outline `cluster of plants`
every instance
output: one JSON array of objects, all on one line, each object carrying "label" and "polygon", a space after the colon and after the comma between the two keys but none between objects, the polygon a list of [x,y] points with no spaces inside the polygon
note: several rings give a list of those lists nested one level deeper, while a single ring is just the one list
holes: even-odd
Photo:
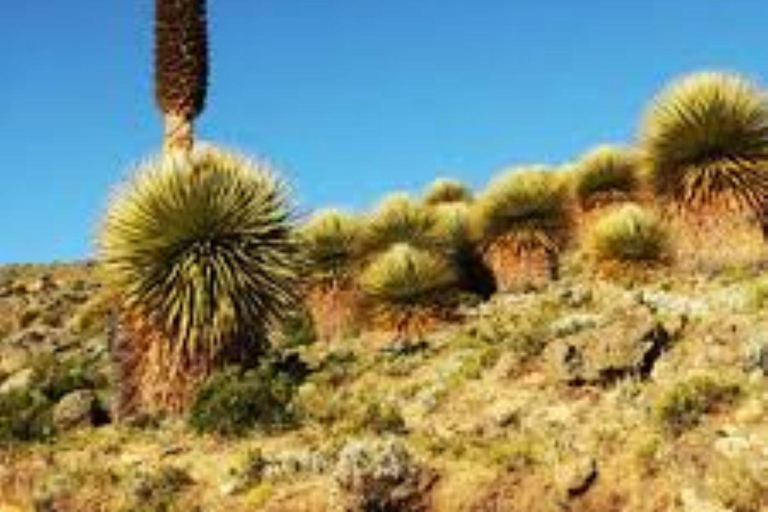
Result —
[{"label": "cluster of plants", "polygon": [[[195,400],[198,414],[207,396],[227,395],[237,402],[240,391],[222,392],[226,388],[241,384],[279,409],[282,398],[260,384],[260,361],[278,334],[296,344],[338,338],[366,329],[394,333],[396,339],[409,341],[455,316],[462,303],[500,291],[534,289],[559,276],[563,253],[576,246],[599,266],[607,264],[646,266],[671,262],[681,235],[664,228],[670,217],[682,219],[690,232],[702,233],[701,219],[738,216],[760,227],[765,217],[768,108],[759,87],[736,75],[703,72],[675,82],[652,102],[634,148],[603,146],[560,168],[530,166],[505,170],[477,195],[457,180],[438,179],[418,198],[396,193],[384,199],[373,211],[360,214],[325,209],[298,226],[285,185],[268,166],[232,152],[195,143],[193,123],[205,105],[209,66],[205,1],[156,0],[155,96],[166,126],[162,156],[148,161],[115,193],[104,220],[98,243],[109,305],[117,322],[111,345],[118,376],[117,415],[189,412]],[[243,369],[241,374],[224,373],[212,381],[208,377],[233,364]]]},{"label": "cluster of plants", "polygon": [[768,107],[761,90],[747,79],[726,73],[698,73],[674,82],[653,101],[644,119],[635,145],[626,147],[603,145],[582,155],[576,162],[558,167],[534,166],[514,167],[499,174],[478,195],[456,180],[439,179],[417,200],[400,193],[385,198],[374,211],[358,215],[329,209],[319,212],[301,228],[300,235],[308,261],[304,277],[310,309],[317,322],[332,322],[345,328],[321,334],[322,339],[373,323],[361,313],[378,314],[384,325],[398,332],[408,330],[412,321],[420,331],[449,316],[457,292],[489,293],[537,288],[558,277],[564,252],[573,249],[600,271],[652,268],[689,257],[681,253],[684,237],[696,237],[693,250],[705,252],[708,238],[714,252],[728,245],[728,219],[748,226],[752,244],[762,250],[762,228],[768,194]]}]

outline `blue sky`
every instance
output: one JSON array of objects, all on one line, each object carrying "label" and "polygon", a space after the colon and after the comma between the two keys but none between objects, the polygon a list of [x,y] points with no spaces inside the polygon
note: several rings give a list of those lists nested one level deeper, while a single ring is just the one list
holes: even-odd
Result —
[{"label": "blue sky", "polygon": [[[327,204],[363,209],[391,190],[418,190],[438,175],[456,176],[479,188],[500,168],[513,164],[565,162],[598,142],[631,142],[645,104],[668,80],[680,74],[706,68],[736,70],[764,82],[768,74],[767,2],[763,0],[543,0],[526,2],[489,0],[217,0],[209,2],[212,52],[212,80],[207,109],[199,122],[200,137],[273,160],[293,185],[302,212]],[[158,150],[161,132],[152,94],[152,0],[6,1],[0,28],[0,262],[71,260],[93,254],[93,239],[111,187],[129,174],[132,165]]]}]

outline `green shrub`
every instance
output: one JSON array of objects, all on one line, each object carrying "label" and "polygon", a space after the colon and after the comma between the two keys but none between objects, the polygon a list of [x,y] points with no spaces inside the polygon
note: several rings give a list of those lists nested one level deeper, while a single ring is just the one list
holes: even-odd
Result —
[{"label": "green shrub", "polygon": [[668,236],[661,222],[655,214],[634,204],[629,204],[607,213],[598,219],[597,223],[592,227],[588,235],[588,244],[597,261],[636,262],[652,263],[662,261],[669,253],[669,243]]},{"label": "green shrub", "polygon": [[131,509],[137,512],[170,512],[178,509],[174,505],[178,495],[186,487],[192,484],[193,480],[187,472],[180,468],[169,466],[163,466],[149,474],[141,475],[133,491],[133,499],[134,503]]},{"label": "green shrub", "polygon": [[0,446],[7,443],[36,441],[45,440],[53,434],[52,417],[52,402],[42,393],[35,389],[13,390],[11,392],[0,394]]},{"label": "green shrub", "polygon": [[188,420],[191,427],[199,432],[210,432],[226,436],[239,436],[257,428],[268,430],[287,425],[291,419],[291,404],[295,391],[296,382],[288,375],[276,371],[268,365],[263,365],[258,369],[244,371],[234,367],[215,373],[200,389],[192,405]]},{"label": "green shrub", "polygon": [[398,407],[389,402],[383,402],[379,400],[374,400],[367,403],[364,408],[358,427],[359,430],[367,430],[378,435],[389,433],[392,434],[400,434],[406,432],[406,426],[405,421]]},{"label": "green shrub", "polygon": [[672,434],[677,435],[699,424],[703,416],[733,403],[741,396],[743,391],[741,386],[732,382],[726,382],[711,375],[699,375],[678,383],[665,393],[657,403],[655,409],[656,415],[662,426]]},{"label": "green shrub", "polygon": [[73,357],[61,359],[51,355],[38,357],[32,364],[33,375],[32,386],[50,400],[56,402],[70,392],[82,389],[102,389],[107,387],[107,381],[106,376],[98,374],[92,364],[79,357]]}]

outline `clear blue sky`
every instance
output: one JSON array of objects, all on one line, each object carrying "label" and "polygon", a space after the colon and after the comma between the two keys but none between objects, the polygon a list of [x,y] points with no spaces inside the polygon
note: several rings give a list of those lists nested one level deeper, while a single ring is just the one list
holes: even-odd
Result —
[{"label": "clear blue sky", "polygon": [[[272,159],[293,183],[302,212],[328,204],[364,209],[389,190],[417,190],[438,175],[453,175],[479,187],[500,167],[517,163],[556,163],[569,160],[596,143],[631,140],[645,103],[670,77],[702,68],[734,69],[762,80],[768,76],[768,3],[764,0],[537,0],[211,0],[212,85],[199,129],[201,137]],[[152,0],[5,1],[0,31],[0,262],[68,260],[92,255],[93,238],[111,186],[127,175],[133,163],[157,150],[161,131],[152,96]]]}]

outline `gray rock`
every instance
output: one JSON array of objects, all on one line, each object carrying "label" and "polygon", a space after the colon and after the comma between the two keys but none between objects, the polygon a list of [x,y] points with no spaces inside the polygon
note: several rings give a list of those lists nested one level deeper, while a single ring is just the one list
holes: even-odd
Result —
[{"label": "gray rock", "polygon": [[764,376],[768,376],[768,333],[761,332],[756,336],[754,336],[747,342],[744,355],[745,365],[745,371],[749,372],[755,370],[760,371]]},{"label": "gray rock", "polygon": [[0,384],[0,394],[7,393],[18,390],[23,390],[29,388],[32,384],[34,377],[34,371],[30,368],[24,368],[17,371]]},{"label": "gray rock", "polygon": [[94,392],[90,390],[78,390],[65,395],[56,405],[53,410],[53,423],[57,431],[63,431],[94,426],[99,422],[100,409],[98,400]]},{"label": "gray rock", "polygon": [[600,320],[600,316],[589,314],[576,314],[563,317],[552,323],[550,327],[554,336],[559,337],[572,335],[598,326]]},{"label": "gray rock", "polygon": [[0,374],[10,375],[28,366],[31,361],[31,354],[27,348],[19,346],[6,346],[4,347],[0,347]]},{"label": "gray rock", "polygon": [[650,377],[656,362],[669,346],[671,337],[668,331],[645,308],[638,307],[625,311],[619,311],[611,318],[600,326],[552,341],[547,351],[551,370],[557,380],[573,385],[590,384],[609,385],[628,377],[634,377],[644,379]]}]

